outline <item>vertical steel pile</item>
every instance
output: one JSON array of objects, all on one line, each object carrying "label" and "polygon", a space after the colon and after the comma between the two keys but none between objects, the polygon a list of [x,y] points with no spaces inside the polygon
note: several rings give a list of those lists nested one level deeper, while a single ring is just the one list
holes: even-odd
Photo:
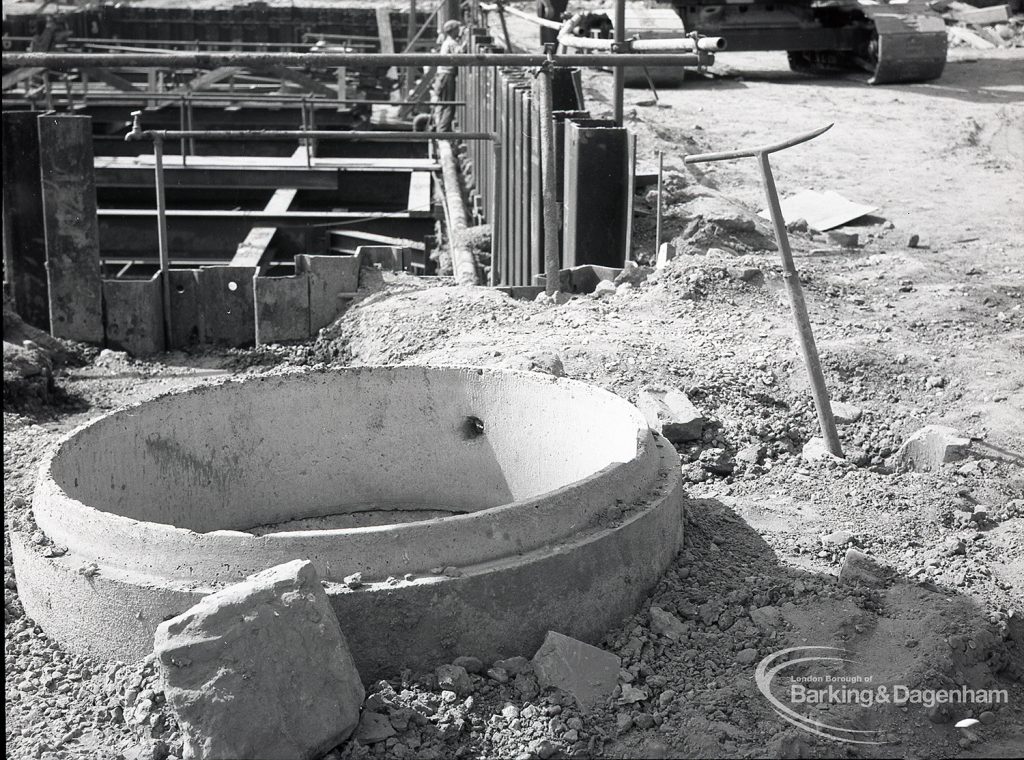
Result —
[{"label": "vertical steel pile", "polygon": [[[540,115],[534,70],[517,67],[467,67],[460,70],[457,99],[466,104],[460,115],[460,130],[471,132],[490,132],[497,137],[492,145],[479,141],[467,144],[465,159],[467,184],[474,221],[492,224],[492,253],[491,284],[508,286],[535,285],[544,272],[544,214],[540,137]],[[552,112],[557,176],[555,193],[561,267],[588,264],[621,266],[626,258],[631,213],[629,195],[632,184],[632,166],[628,156],[628,131],[608,120],[594,121],[583,107],[579,68],[553,67]],[[484,29],[469,29],[467,52],[482,53],[502,52]],[[583,139],[570,142],[567,136],[575,127],[565,123],[582,127]],[[593,234],[581,235],[583,229],[591,229]]]}]

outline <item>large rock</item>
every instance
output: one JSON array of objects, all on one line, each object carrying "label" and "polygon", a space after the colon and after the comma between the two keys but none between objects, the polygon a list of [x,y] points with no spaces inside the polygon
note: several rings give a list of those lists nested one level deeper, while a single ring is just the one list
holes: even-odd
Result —
[{"label": "large rock", "polygon": [[950,427],[937,425],[923,427],[911,435],[895,454],[896,468],[903,471],[927,472],[940,469],[944,464],[962,459],[966,456],[970,440],[959,435],[958,431]]},{"label": "large rock", "polygon": [[705,422],[704,417],[689,400],[685,394],[675,389],[651,388],[641,390],[636,404],[644,415],[651,429],[662,434],[665,438],[674,443],[679,442],[700,440]]},{"label": "large rock", "polygon": [[838,581],[842,585],[878,587],[884,586],[889,574],[887,570],[871,556],[851,547],[847,551],[840,569]]},{"label": "large rock", "polygon": [[572,695],[583,709],[592,709],[603,705],[616,687],[621,661],[617,655],[550,630],[543,643],[532,659],[539,686],[557,688]]},{"label": "large rock", "polygon": [[357,726],[364,690],[337,619],[310,561],[296,560],[262,572],[208,596],[186,612],[161,624],[156,631],[155,646],[167,700],[176,714],[182,730],[184,758],[202,760],[250,758],[293,760],[317,758],[346,739]]}]

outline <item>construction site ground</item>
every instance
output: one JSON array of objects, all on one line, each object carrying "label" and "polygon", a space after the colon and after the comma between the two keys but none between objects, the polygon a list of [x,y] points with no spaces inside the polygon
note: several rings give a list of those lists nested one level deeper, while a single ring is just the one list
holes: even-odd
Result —
[{"label": "construction site ground", "polygon": [[[1021,757],[1024,747],[1024,130],[1024,48],[953,52],[941,81],[871,88],[860,75],[823,80],[789,72],[784,53],[723,54],[711,74],[659,92],[659,105],[646,90],[627,90],[626,120],[638,137],[640,164],[650,167],[665,152],[665,239],[676,240],[681,253],[668,266],[614,295],[576,297],[559,306],[512,300],[493,290],[390,274],[315,340],[303,345],[160,355],[150,362],[78,345],[72,364],[56,371],[57,394],[46,400],[4,399],[6,745],[10,758],[159,758],[180,754],[181,742],[150,665],[120,666],[71,656],[27,620],[19,604],[7,531],[26,520],[37,465],[59,436],[98,414],[174,389],[296,366],[398,363],[505,366],[562,373],[634,400],[644,386],[681,387],[709,420],[703,441],[679,447],[687,488],[685,545],[645,605],[598,644],[622,657],[622,687],[607,708],[585,714],[561,695],[537,691],[529,676],[504,683],[475,675],[473,695],[452,702],[429,674],[395,672],[391,683],[371,686],[397,733],[367,748],[351,741],[328,757],[342,757]],[[810,230],[791,235],[831,397],[863,410],[859,421],[840,426],[846,462],[806,462],[799,452],[818,428],[769,229],[755,214],[765,205],[755,163],[750,160],[686,168],[683,154],[764,144],[833,122],[826,135],[771,159],[783,197],[802,189],[831,190],[878,210],[842,229],[859,237],[850,249]],[[971,684],[1010,691],[970,739],[952,725],[981,708],[835,707],[821,715],[882,733],[882,745],[842,744],[799,731],[778,716],[753,683],[756,661],[786,646],[841,646],[860,668],[919,688]],[[909,434],[928,424],[950,425],[972,440],[970,457],[932,473],[893,473],[892,455]],[[836,583],[847,538],[892,570],[896,581],[879,590]],[[633,258],[651,264],[654,252],[654,202],[638,195]],[[591,72],[583,76],[588,103],[595,117],[611,113],[611,73]],[[652,603],[684,620],[685,633],[673,639],[651,632]],[[751,609],[777,608],[776,619],[750,618]],[[518,22],[512,33],[533,39],[534,29]]]}]

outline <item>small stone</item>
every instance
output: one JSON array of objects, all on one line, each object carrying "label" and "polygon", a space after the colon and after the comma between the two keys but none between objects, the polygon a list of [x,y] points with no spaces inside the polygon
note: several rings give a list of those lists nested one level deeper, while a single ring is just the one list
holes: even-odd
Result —
[{"label": "small stone", "polygon": [[735,660],[740,664],[745,665],[753,663],[758,658],[758,650],[751,648],[747,648],[740,651]]},{"label": "small stone", "polygon": [[953,556],[966,554],[966,543],[962,537],[950,536],[943,541],[940,551],[943,556]]},{"label": "small stone", "polygon": [[537,696],[540,691],[537,678],[531,674],[519,673],[514,680],[514,686],[524,700],[530,700]]},{"label": "small stone", "polygon": [[913,234],[908,237],[907,247],[912,248],[916,248],[920,242],[920,238],[918,234]]},{"label": "small stone", "polygon": [[621,704],[633,704],[642,702],[648,699],[650,695],[646,689],[637,687],[630,684],[623,684],[621,691],[621,695],[617,701]]},{"label": "small stone", "polygon": [[472,680],[469,676],[465,668],[457,665],[441,665],[434,671],[440,688],[453,691],[460,696],[466,696],[472,692],[473,688]]},{"label": "small stone", "polygon": [[611,280],[600,280],[592,293],[592,298],[599,299],[616,293],[616,286]]},{"label": "small stone", "polygon": [[659,635],[677,638],[685,635],[687,629],[683,622],[673,614],[658,606],[652,605],[650,609],[650,614],[651,622],[650,627],[652,632]]},{"label": "small stone", "polygon": [[780,626],[782,622],[781,610],[777,607],[768,605],[757,608],[753,608],[749,612],[750,617],[755,624],[764,629],[773,630]]},{"label": "small stone", "polygon": [[355,740],[364,745],[370,745],[378,743],[396,735],[396,731],[387,717],[381,714],[368,710],[363,710],[359,723],[354,736]]},{"label": "small stone", "polygon": [[983,711],[978,717],[981,723],[988,725],[995,723],[997,718],[996,714],[992,711]]},{"label": "small stone", "polygon": [[844,248],[856,248],[859,243],[859,235],[856,233],[847,233],[836,230],[830,230],[826,233],[830,240]]},{"label": "small stone", "polygon": [[634,722],[632,716],[625,712],[621,712],[616,715],[616,730],[619,735],[625,734],[632,729]]},{"label": "small stone", "polygon": [[343,578],[343,581],[348,588],[352,589],[356,589],[362,586],[362,576],[361,572],[356,572]]},{"label": "small stone", "polygon": [[822,537],[822,543],[826,545],[844,546],[851,543],[855,542],[855,537],[853,533],[847,530],[836,530]]},{"label": "small stone", "polygon": [[735,468],[735,461],[723,448],[710,448],[702,451],[699,458],[699,462],[702,468],[709,472],[721,475],[727,475],[732,473]]},{"label": "small stone", "polygon": [[977,504],[974,508],[971,518],[975,523],[982,524],[988,519],[988,506],[981,504]]},{"label": "small stone", "polygon": [[759,464],[764,460],[767,450],[764,445],[755,443],[744,447],[737,452],[735,459],[748,465]]},{"label": "small stone", "polygon": [[854,548],[848,549],[839,573],[839,584],[844,585],[862,585],[874,587],[884,586],[887,574],[884,568],[872,557]]},{"label": "small stone", "polygon": [[786,227],[787,231],[793,233],[798,233],[807,232],[809,228],[808,222],[802,217],[787,224]]},{"label": "small stone", "polygon": [[486,673],[488,677],[500,684],[506,684],[509,680],[509,673],[503,668],[492,667],[487,670]]},{"label": "small stone", "polygon": [[678,390],[649,387],[641,390],[637,400],[637,406],[644,415],[650,428],[674,443],[701,440],[705,419],[684,393]]},{"label": "small stone", "polygon": [[640,729],[644,730],[652,728],[655,724],[654,718],[650,713],[642,712],[635,716],[634,723]]},{"label": "small stone", "polygon": [[823,438],[815,436],[808,440],[801,451],[801,455],[804,460],[810,462],[814,462],[826,460],[841,461],[839,458],[830,453]]},{"label": "small stone", "polygon": [[514,705],[509,703],[504,706],[501,711],[501,714],[508,722],[520,717],[520,709]]},{"label": "small stone", "polygon": [[583,709],[592,709],[598,707],[608,700],[614,690],[621,661],[619,657],[609,652],[550,630],[532,660],[538,683],[545,688],[556,688],[573,696]]},{"label": "small stone", "polygon": [[945,377],[940,375],[927,376],[925,380],[925,385],[926,389],[940,389],[946,386],[947,381]]},{"label": "small stone", "polygon": [[464,668],[467,673],[476,674],[484,673],[484,667],[482,661],[478,658],[470,656],[456,657],[452,664]]},{"label": "small stone", "polygon": [[837,424],[849,424],[857,422],[861,419],[863,412],[859,407],[843,402],[831,402],[831,406],[834,418]]},{"label": "small stone", "polygon": [[457,578],[462,576],[462,572],[459,568],[452,566],[448,566],[443,569],[442,574],[448,577]]},{"label": "small stone", "polygon": [[519,656],[497,661],[493,663],[493,668],[503,670],[508,674],[513,676],[526,672],[531,672],[533,667],[531,663],[526,657]]},{"label": "small stone", "polygon": [[904,471],[926,472],[941,469],[942,465],[965,457],[967,448],[970,444],[970,439],[961,437],[955,429],[950,427],[933,425],[921,428],[911,435],[896,453],[895,458],[897,469]]}]

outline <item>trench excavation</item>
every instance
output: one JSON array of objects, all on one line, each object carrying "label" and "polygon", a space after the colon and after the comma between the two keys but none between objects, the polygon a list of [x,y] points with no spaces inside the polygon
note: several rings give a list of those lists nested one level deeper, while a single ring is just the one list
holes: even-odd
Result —
[{"label": "trench excavation", "polygon": [[[43,465],[33,501],[34,518],[57,552],[14,536],[19,589],[27,613],[70,650],[135,662],[148,655],[158,623],[191,607],[202,595],[297,557],[310,559],[324,582],[361,674],[373,679],[401,667],[431,667],[468,651],[487,661],[535,649],[549,629],[592,642],[636,607],[675,555],[683,530],[678,456],[672,446],[649,428],[639,411],[617,396],[578,382],[527,373],[477,369],[382,367],[276,375],[174,393],[99,418],[67,436]],[[355,572],[362,575],[359,584],[345,583]]]}]

